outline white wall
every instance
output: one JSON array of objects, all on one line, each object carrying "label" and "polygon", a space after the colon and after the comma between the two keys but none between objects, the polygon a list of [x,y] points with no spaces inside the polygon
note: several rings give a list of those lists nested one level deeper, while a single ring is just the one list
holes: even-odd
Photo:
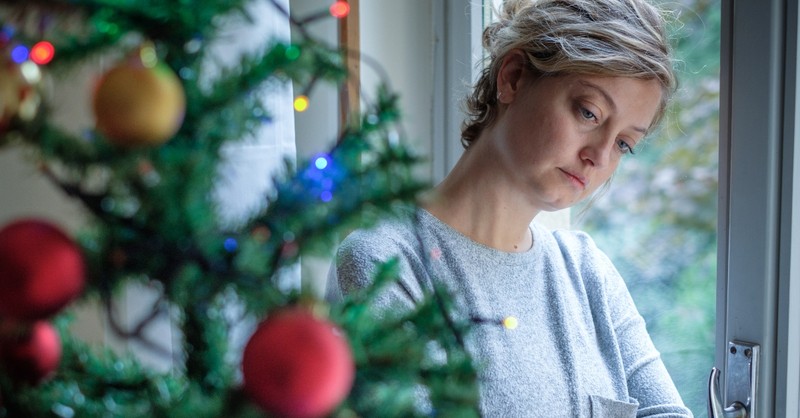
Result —
[{"label": "white wall", "polygon": [[[309,96],[309,107],[305,112],[295,113],[295,129],[297,153],[298,159],[305,159],[334,145],[339,127],[338,100],[338,87],[322,82],[316,84]],[[337,20],[330,18],[324,18],[310,25],[308,29],[312,34],[320,39],[329,40],[331,45],[338,46],[338,31]],[[292,13],[298,16],[305,16],[326,10],[332,3],[327,0],[290,0]],[[295,91],[298,95],[303,91],[296,86]]]},{"label": "white wall", "polygon": [[[388,81],[394,91],[399,93],[404,133],[412,145],[421,153],[429,155],[432,129],[433,96],[433,55],[434,41],[432,15],[433,0],[398,1],[394,0],[361,0],[360,5],[360,28],[361,54],[366,57],[361,64],[362,95],[371,98],[375,96],[376,88],[381,80]],[[310,107],[306,112],[296,114],[297,157],[308,157],[327,148],[332,144],[339,127],[338,92],[335,87],[318,82],[310,96]],[[315,35],[335,43],[338,38],[337,20],[328,18],[314,23],[309,29]],[[292,11],[299,17],[323,10],[330,5],[330,0],[292,0]],[[376,69],[371,61],[379,62],[380,68]]]},{"label": "white wall", "polygon": [[[401,133],[413,148],[429,160],[418,169],[418,174],[426,179],[431,177],[431,152],[433,127],[434,61],[433,0],[398,1],[394,0],[361,0],[360,5],[360,50],[362,58],[360,69],[362,97],[368,100],[374,99],[378,84],[387,81],[394,92],[399,93],[401,113]],[[307,111],[296,115],[296,125],[298,158],[308,157],[329,147],[339,127],[338,91],[332,86],[319,84],[312,92],[310,99],[311,105]],[[330,259],[305,258],[303,262],[302,280],[318,292],[322,293],[330,265]],[[322,10],[330,5],[329,0],[292,0],[293,12],[300,16]],[[338,40],[338,24],[334,19],[324,19],[310,28],[312,32],[323,39]]]},{"label": "white wall", "polygon": [[[362,60],[361,70],[362,78],[362,92],[370,97],[374,97],[374,92],[383,77],[399,95],[402,117],[401,121],[405,137],[413,148],[430,159],[432,136],[434,80],[434,61],[433,0],[396,1],[392,0],[361,0],[361,20],[360,24]],[[420,172],[427,177],[431,175],[429,161]],[[376,70],[371,62],[378,62],[381,68]]]}]

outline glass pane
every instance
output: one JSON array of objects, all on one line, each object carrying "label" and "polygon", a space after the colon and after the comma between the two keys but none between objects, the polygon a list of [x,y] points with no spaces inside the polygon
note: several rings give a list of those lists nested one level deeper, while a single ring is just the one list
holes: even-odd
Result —
[{"label": "glass pane", "polygon": [[[625,279],[640,311],[647,322],[649,331],[686,404],[698,418],[707,416],[707,378],[714,361],[715,306],[717,238],[717,221],[720,4],[720,0],[659,0],[670,13],[670,27],[680,87],[661,129],[652,135],[633,155],[625,157],[606,192],[586,205],[572,210],[572,228],[586,230],[612,260]],[[503,0],[484,0],[484,22],[491,21],[496,8]]]},{"label": "glass pane", "polygon": [[573,227],[587,231],[610,257],[626,281],[640,311],[647,321],[649,331],[687,406],[699,417],[707,416],[707,378],[714,361],[715,306],[717,238],[717,214],[720,0],[683,0],[665,3],[665,7],[675,11],[676,22],[672,25],[673,46],[676,54],[680,88],[661,130],[652,135],[636,154],[624,158],[607,192],[586,207],[573,210]]}]

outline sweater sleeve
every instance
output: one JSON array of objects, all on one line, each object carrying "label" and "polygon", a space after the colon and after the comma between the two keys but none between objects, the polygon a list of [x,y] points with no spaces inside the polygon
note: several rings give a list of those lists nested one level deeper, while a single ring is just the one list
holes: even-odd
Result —
[{"label": "sweater sleeve", "polygon": [[647,331],[645,321],[638,311],[623,279],[606,255],[596,247],[588,236],[584,235],[587,245],[591,249],[598,275],[603,278],[608,308],[626,375],[629,396],[639,401],[638,417],[650,417],[669,418],[692,417],[692,412],[686,408],[662,360]]},{"label": "sweater sleeve", "polygon": [[373,284],[378,265],[397,257],[399,263],[399,276],[397,281],[389,285],[377,295],[372,306],[378,312],[401,309],[412,309],[416,301],[420,300],[421,290],[413,278],[408,253],[398,241],[383,231],[365,230],[357,230],[350,234],[342,243],[337,251],[336,260],[329,273],[326,295],[327,300],[336,301],[346,295],[366,289]]}]

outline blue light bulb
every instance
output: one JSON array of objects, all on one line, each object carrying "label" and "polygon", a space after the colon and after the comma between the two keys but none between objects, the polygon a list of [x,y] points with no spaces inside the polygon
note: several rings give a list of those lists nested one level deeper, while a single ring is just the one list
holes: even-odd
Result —
[{"label": "blue light bulb", "polygon": [[318,169],[322,170],[324,169],[329,165],[328,160],[325,156],[321,156],[315,159],[315,165]]},{"label": "blue light bulb", "polygon": [[235,252],[238,247],[238,242],[233,238],[228,238],[224,241],[223,245],[224,249],[229,252]]},{"label": "blue light bulb", "polygon": [[14,62],[18,64],[21,64],[27,60],[29,56],[29,49],[23,45],[18,45],[12,49],[11,53],[11,57]]}]

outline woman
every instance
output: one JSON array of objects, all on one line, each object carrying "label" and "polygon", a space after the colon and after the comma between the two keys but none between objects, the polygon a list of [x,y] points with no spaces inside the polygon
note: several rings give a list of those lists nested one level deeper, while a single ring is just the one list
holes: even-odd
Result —
[{"label": "woman", "polygon": [[[400,283],[383,294],[376,305],[382,309],[411,306],[423,295],[421,284],[433,279],[446,286],[456,299],[456,313],[479,323],[469,336],[468,347],[480,365],[481,411],[486,417],[568,416],[631,417],[638,416],[683,417],[692,415],[682,402],[616,269],[586,234],[572,231],[550,231],[533,221],[540,212],[567,208],[589,197],[610,178],[623,156],[631,154],[660,120],[675,85],[667,39],[659,12],[642,0],[506,0],[498,21],[484,31],[484,45],[489,51],[488,62],[468,102],[469,118],[462,131],[463,155],[449,175],[404,219],[384,222],[376,228],[351,234],[340,248],[329,293],[332,298],[370,285],[375,263],[399,256],[403,271]],[[499,325],[508,317],[516,318],[518,326],[511,331]]]}]

